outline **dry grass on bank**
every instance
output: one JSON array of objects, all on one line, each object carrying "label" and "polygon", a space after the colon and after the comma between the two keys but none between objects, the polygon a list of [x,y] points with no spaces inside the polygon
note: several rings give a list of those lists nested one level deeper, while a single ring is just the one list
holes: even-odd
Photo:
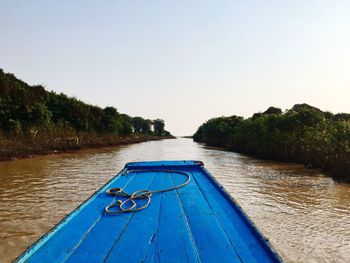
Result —
[{"label": "dry grass on bank", "polygon": [[100,135],[81,132],[79,133],[70,131],[68,132],[51,132],[32,134],[11,135],[6,135],[0,132],[0,160],[5,160],[30,157],[32,155],[37,155],[77,150],[87,148],[95,148],[127,144],[136,143],[151,140],[163,139],[166,137],[159,137],[151,135],[137,134],[133,134],[126,136],[120,136],[113,134],[108,134]]}]

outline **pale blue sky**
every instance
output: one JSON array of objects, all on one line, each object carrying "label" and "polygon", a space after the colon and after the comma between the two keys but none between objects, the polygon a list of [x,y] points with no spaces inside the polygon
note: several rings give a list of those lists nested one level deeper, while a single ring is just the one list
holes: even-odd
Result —
[{"label": "pale blue sky", "polygon": [[212,117],[237,114],[247,117],[272,105],[286,109],[297,103],[306,102],[322,109],[334,112],[350,112],[350,1],[309,0],[271,1],[211,1],[207,0],[195,1],[187,0],[165,1],[140,0],[106,1],[0,1],[0,67],[7,72],[11,72],[31,84],[44,84],[48,89],[74,96],[86,102],[104,107],[110,105],[117,107],[120,112],[152,119],[160,117],[166,121],[166,128],[176,135],[188,135],[193,133],[202,122]]}]

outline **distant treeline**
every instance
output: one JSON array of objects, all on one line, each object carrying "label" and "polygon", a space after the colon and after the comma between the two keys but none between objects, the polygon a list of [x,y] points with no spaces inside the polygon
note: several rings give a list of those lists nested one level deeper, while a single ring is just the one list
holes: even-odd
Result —
[{"label": "distant treeline", "polygon": [[5,73],[0,68],[0,147],[7,147],[9,152],[11,152],[11,143],[20,140],[22,144],[38,146],[39,145],[46,145],[55,148],[59,147],[63,148],[67,147],[67,141],[77,140],[77,144],[84,143],[81,139],[85,137],[85,145],[92,143],[97,140],[97,144],[103,144],[103,137],[108,138],[108,144],[112,144],[112,137],[118,138],[119,142],[121,137],[163,137],[170,136],[170,133],[164,129],[165,125],[164,121],[160,119],[153,120],[145,119],[141,117],[132,117],[126,114],[119,113],[116,108],[112,107],[101,108],[97,106],[90,105],[79,100],[61,93],[49,92],[45,90],[43,86],[39,85],[31,86],[9,73]]},{"label": "distant treeline", "polygon": [[322,111],[306,104],[297,104],[290,109],[283,112],[280,108],[271,107],[262,113],[255,113],[252,117],[245,119],[242,117],[237,116],[213,118],[201,125],[193,137],[195,141],[204,143],[211,146],[223,147],[230,150],[255,156],[261,158],[302,163],[311,168],[320,168],[339,179],[350,180],[350,114],[341,113],[337,114]]}]

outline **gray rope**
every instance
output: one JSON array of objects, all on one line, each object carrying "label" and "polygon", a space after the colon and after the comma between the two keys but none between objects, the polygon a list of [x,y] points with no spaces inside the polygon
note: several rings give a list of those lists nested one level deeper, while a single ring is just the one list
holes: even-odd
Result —
[{"label": "gray rope", "polygon": [[[164,189],[152,190],[138,190],[130,194],[123,190],[125,189],[119,187],[115,188],[107,189],[105,193],[109,195],[116,196],[124,197],[127,198],[123,201],[119,199],[110,203],[105,209],[105,213],[112,215],[129,212],[134,212],[142,210],[148,207],[151,201],[151,195],[157,193],[161,193],[178,189],[185,186],[190,183],[191,178],[187,173],[173,170],[130,170],[126,173],[139,173],[152,172],[175,173],[180,174],[186,176],[187,180],[183,183],[176,186]],[[137,206],[135,199],[146,199],[146,203],[142,206]],[[114,207],[118,207],[120,209],[114,212],[110,210]]]}]

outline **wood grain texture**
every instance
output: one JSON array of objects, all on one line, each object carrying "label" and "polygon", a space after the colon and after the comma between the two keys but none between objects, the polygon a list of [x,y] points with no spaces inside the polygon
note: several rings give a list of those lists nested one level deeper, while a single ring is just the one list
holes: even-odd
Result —
[{"label": "wood grain texture", "polygon": [[[50,232],[20,256],[17,260],[21,262],[172,262],[280,262],[280,259],[246,216],[237,205],[203,167],[202,162],[192,161],[161,161],[157,162],[141,162],[127,164],[121,175],[112,180]],[[167,192],[153,194],[151,202],[148,208],[134,213],[124,213],[116,215],[109,215],[104,213],[104,208],[115,198],[104,193],[107,188],[121,187],[130,193],[142,189],[154,190],[168,188],[183,183],[186,178],[181,174],[165,172],[163,170],[172,170],[185,172],[191,175],[191,182],[185,187]],[[150,172],[125,173],[127,170],[153,170]]]}]

